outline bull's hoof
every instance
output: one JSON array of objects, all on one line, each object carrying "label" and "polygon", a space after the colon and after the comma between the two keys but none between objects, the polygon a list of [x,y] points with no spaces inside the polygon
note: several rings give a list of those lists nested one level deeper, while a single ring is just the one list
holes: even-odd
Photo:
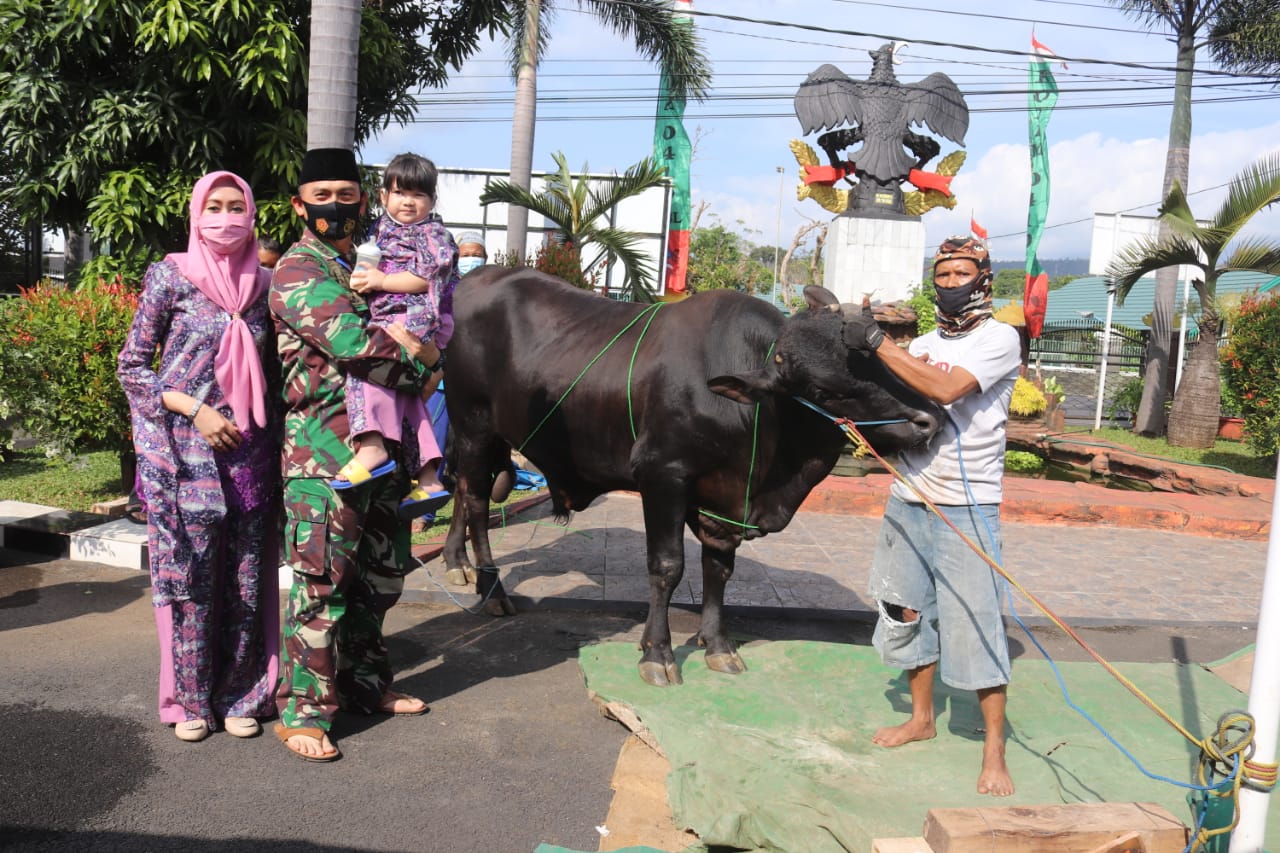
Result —
[{"label": "bull's hoof", "polygon": [[495,617],[501,617],[509,615],[514,615],[516,611],[513,604],[507,599],[490,598],[484,602],[483,609],[486,614]]},{"label": "bull's hoof", "polygon": [[722,673],[734,675],[744,673],[748,667],[736,651],[731,653],[708,653],[704,655],[708,669]]},{"label": "bull's hoof", "polygon": [[466,582],[470,584],[475,584],[477,580],[477,572],[475,568],[471,566],[468,566],[464,568]]},{"label": "bull's hoof", "polygon": [[651,685],[658,687],[665,687],[673,684],[678,685],[683,683],[678,666],[675,662],[664,664],[653,661],[642,661],[639,665],[639,669],[642,680]]},{"label": "bull's hoof", "polygon": [[474,582],[474,577],[468,578],[467,572],[462,568],[452,568],[447,570],[445,576],[448,583],[457,586],[464,586]]}]

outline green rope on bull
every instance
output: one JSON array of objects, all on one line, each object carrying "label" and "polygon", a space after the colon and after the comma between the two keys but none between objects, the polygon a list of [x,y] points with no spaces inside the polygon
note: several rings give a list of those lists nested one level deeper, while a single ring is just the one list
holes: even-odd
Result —
[{"label": "green rope on bull", "polygon": [[[752,478],[757,454],[759,414],[761,404],[758,400],[754,407],[753,416],[752,448],[746,485],[746,492],[744,498],[744,508],[743,521],[739,522],[728,519],[704,509],[699,510],[700,514],[707,516],[722,522],[747,529],[760,529],[757,525],[746,523],[749,516],[749,508]],[[771,356],[776,342],[771,342],[765,358],[766,366]]]},{"label": "green rope on bull", "polygon": [[[637,437],[631,391],[633,371],[639,348],[657,312],[665,303],[653,303],[642,311],[617,333],[596,356],[591,359],[547,413],[516,450],[521,452],[555,412],[591,367],[633,326],[648,314],[648,318],[638,338],[629,362],[626,386],[630,430],[633,441]],[[751,459],[746,482],[743,521],[738,522],[700,508],[699,513],[724,523],[747,529],[759,529],[757,525],[748,524],[751,484],[758,448],[759,409],[762,403],[758,402],[754,405]],[[765,364],[771,357],[775,343],[771,342],[766,355]]]},{"label": "green rope on bull", "polygon": [[[635,425],[631,391],[633,370],[640,346],[648,330],[649,326],[656,317],[657,312],[655,309],[649,318],[637,339],[628,368],[627,381],[626,385],[628,410],[631,434],[633,441],[638,437]],[[666,303],[654,303],[659,306]]]},{"label": "green rope on bull", "polygon": [[634,325],[647,314],[656,313],[656,309],[661,307],[666,303],[653,303],[647,307],[634,318],[615,335],[596,356],[591,359],[547,413],[516,450],[521,453],[546,422],[559,407],[578,383],[592,366]]}]

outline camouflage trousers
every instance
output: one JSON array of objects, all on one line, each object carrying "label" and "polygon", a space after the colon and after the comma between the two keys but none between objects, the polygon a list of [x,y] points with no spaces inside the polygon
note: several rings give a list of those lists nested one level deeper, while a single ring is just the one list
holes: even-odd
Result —
[{"label": "camouflage trousers", "polygon": [[328,731],[339,707],[372,714],[393,680],[382,628],[385,614],[399,600],[410,565],[409,529],[396,517],[399,498],[407,489],[407,478],[399,471],[350,490],[334,491],[326,479],[289,479],[284,482],[285,533],[283,554],[294,575],[283,627],[280,686],[276,697],[282,723],[289,727],[315,726]]}]

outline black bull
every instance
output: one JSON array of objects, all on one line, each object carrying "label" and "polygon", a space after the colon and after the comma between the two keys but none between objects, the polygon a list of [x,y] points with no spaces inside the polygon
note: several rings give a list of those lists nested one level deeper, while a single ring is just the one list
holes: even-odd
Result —
[{"label": "black bull", "polygon": [[[534,271],[489,267],[466,278],[455,298],[456,333],[449,350],[446,400],[452,427],[451,459],[456,477],[455,509],[444,552],[448,569],[475,579],[491,613],[514,612],[493,566],[486,522],[493,472],[502,469],[512,447],[520,449],[547,478],[557,518],[584,508],[596,497],[612,490],[636,490],[643,501],[650,594],[639,673],[655,686],[682,681],[670,644],[667,607],[684,570],[683,527],[687,525],[702,544],[703,600],[698,639],[710,669],[733,674],[746,669],[720,620],[724,593],[740,541],[783,529],[812,488],[831,471],[846,441],[834,424],[792,399],[799,396],[851,421],[902,420],[861,430],[880,453],[926,443],[938,429],[942,409],[901,385],[875,358],[845,347],[837,299],[823,288],[806,288],[810,309],[785,320],[775,308],[738,292],[716,291],[654,308],[626,329],[647,306],[606,300]],[[468,562],[465,543],[469,531],[478,572]]]}]

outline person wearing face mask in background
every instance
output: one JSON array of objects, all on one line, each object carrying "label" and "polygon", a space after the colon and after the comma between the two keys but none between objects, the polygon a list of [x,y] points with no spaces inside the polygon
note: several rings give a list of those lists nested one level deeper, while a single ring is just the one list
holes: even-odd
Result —
[{"label": "person wearing face mask in background", "polygon": [[[267,308],[268,273],[259,267],[253,228],[255,210],[249,185],[231,172],[213,172],[196,183],[190,205],[191,228],[187,253],[170,255],[147,269],[138,308],[118,363],[118,375],[129,402],[140,484],[147,500],[148,551],[160,653],[159,715],[183,741],[199,741],[220,727],[241,738],[259,733],[259,719],[273,716],[278,657],[278,624],[276,508],[279,495],[279,371]],[[159,368],[151,366],[159,349]]]},{"label": "person wearing face mask in background", "polygon": [[303,236],[279,259],[268,297],[284,374],[285,424],[282,458],[285,524],[284,559],[294,573],[285,620],[276,735],[295,755],[310,761],[333,761],[341,754],[328,735],[339,708],[366,714],[425,714],[426,703],[392,690],[393,676],[382,628],[385,615],[403,593],[404,578],[413,568],[408,530],[397,517],[399,497],[408,489],[404,466],[348,489],[335,490],[331,482],[355,455],[345,399],[350,375],[398,392],[420,393],[441,351],[398,325],[374,326],[366,300],[348,286],[355,257],[353,235],[367,204],[354,154],[348,149],[327,148],[306,152],[292,209],[307,224]]},{"label": "person wearing face mask in background", "polygon": [[[1001,539],[999,519],[1009,404],[1022,361],[1017,330],[992,318],[992,268],[986,245],[968,237],[950,237],[941,244],[933,260],[937,329],[912,341],[907,352],[888,340],[870,316],[846,317],[845,342],[852,349],[872,354],[912,389],[946,407],[950,419],[929,446],[901,453],[901,472],[965,534],[991,556],[998,556]],[[986,734],[977,792],[997,796],[1010,796],[1015,789],[1005,761],[1005,708],[1010,669],[997,580],[994,571],[902,483],[893,484],[871,570],[870,591],[880,610],[873,641],[885,664],[906,670],[913,712],[904,724],[878,729],[872,741],[887,748],[936,737],[933,695],[935,674],[953,688],[976,691]]]},{"label": "person wearing face mask in background", "polygon": [[458,250],[458,267],[459,275],[463,276],[487,263],[487,252],[482,235],[479,231],[467,230],[456,233],[455,240]]}]

